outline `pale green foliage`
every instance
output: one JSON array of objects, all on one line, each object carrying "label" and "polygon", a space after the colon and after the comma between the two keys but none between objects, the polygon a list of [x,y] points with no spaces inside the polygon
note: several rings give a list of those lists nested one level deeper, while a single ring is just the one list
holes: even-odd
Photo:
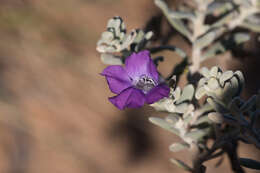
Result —
[{"label": "pale green foliage", "polygon": [[[253,144],[260,149],[260,130],[256,128],[255,123],[260,114],[260,92],[247,100],[243,100],[240,96],[244,88],[245,82],[242,72],[238,71],[222,71],[217,65],[209,69],[205,67],[200,68],[200,63],[219,54],[224,53],[237,46],[249,40],[250,36],[248,31],[230,33],[237,27],[242,27],[255,32],[260,32],[260,0],[190,0],[186,5],[181,5],[174,10],[170,9],[163,0],[155,0],[155,4],[161,9],[171,25],[191,43],[191,56],[189,56],[182,50],[176,47],[168,45],[166,46],[152,47],[148,44],[152,36],[152,32],[145,33],[141,30],[133,30],[127,35],[125,25],[123,21],[120,17],[114,17],[108,21],[107,30],[103,32],[101,38],[98,42],[97,49],[101,54],[101,60],[106,64],[110,64],[114,65],[123,64],[125,59],[133,52],[137,52],[143,49],[149,49],[151,54],[156,53],[162,50],[168,50],[173,51],[183,58],[180,64],[177,65],[169,76],[166,81],[170,87],[170,96],[150,105],[157,111],[167,112],[167,117],[150,117],[149,120],[154,124],[180,137],[182,141],[178,143],[174,143],[168,148],[173,152],[180,152],[184,151],[195,152],[192,167],[182,161],[175,159],[171,159],[172,163],[189,172],[204,173],[207,168],[202,164],[206,161],[221,156],[223,153],[234,154],[235,156],[232,161],[232,167],[237,169],[233,171],[244,172],[240,165],[254,169],[259,169],[259,162],[249,159],[242,158],[239,160],[236,152],[237,142],[241,141],[249,144]],[[180,77],[184,72],[188,65],[189,71],[187,76],[188,84],[182,89],[176,85]],[[211,24],[205,24],[206,16],[212,16],[218,19]],[[189,83],[196,73],[200,73],[201,77],[197,82]],[[208,140],[213,140],[213,146],[208,144]],[[153,61],[157,61],[156,57]]]},{"label": "pale green foliage", "polygon": [[[233,46],[239,45],[248,40],[250,36],[247,32],[237,33],[223,37],[224,33],[231,31],[237,27],[243,27],[252,30],[256,32],[260,32],[260,19],[256,16],[260,9],[258,0],[230,0],[226,1],[222,0],[192,0],[187,4],[185,6],[181,6],[175,10],[169,9],[166,3],[162,0],[155,0],[155,4],[160,8],[165,15],[171,25],[191,42],[193,49],[191,57],[193,64],[189,67],[192,73],[196,72],[199,68],[201,62],[205,61],[206,59],[215,57],[218,54],[224,53]],[[206,17],[210,15],[220,19],[209,25],[205,23]],[[233,45],[227,44],[227,42],[234,42]],[[185,19],[189,22],[184,22]],[[223,38],[219,39],[221,37]]]},{"label": "pale green foliage", "polygon": [[[152,32],[144,33],[145,32],[139,29],[134,29],[128,34],[126,34],[126,27],[121,17],[117,16],[109,20],[107,26],[107,31],[103,32],[100,39],[97,43],[97,51],[101,53],[101,59],[103,63],[111,65],[119,65],[123,63],[123,58],[122,58],[114,53],[120,53],[121,51],[123,57],[129,56],[130,52],[134,51],[137,52],[144,48],[149,40],[152,36],[153,34]],[[134,50],[130,50],[130,45],[135,45],[131,48]]]},{"label": "pale green foliage", "polygon": [[204,140],[202,139],[208,135],[210,130],[210,126],[202,128],[204,129],[202,131],[199,126],[203,123],[208,123],[210,122],[208,118],[204,116],[200,116],[205,112],[194,112],[194,104],[193,106],[192,101],[194,94],[194,89],[192,85],[187,85],[182,92],[178,86],[174,91],[173,90],[170,94],[169,98],[162,99],[158,102],[150,105],[159,111],[165,111],[171,113],[165,119],[157,118],[150,118],[149,120],[153,123],[165,129],[173,132],[184,140],[187,149],[191,147],[193,144],[197,144]]},{"label": "pale green foliage", "polygon": [[203,67],[200,71],[200,73],[204,76],[199,80],[198,87],[195,97],[198,99],[205,95],[210,96],[216,99],[219,99],[224,100],[225,103],[229,103],[233,97],[240,94],[243,88],[244,84],[244,78],[241,72],[239,71],[238,71],[234,73],[231,71],[227,71],[223,73],[216,65],[209,70],[205,67]]}]

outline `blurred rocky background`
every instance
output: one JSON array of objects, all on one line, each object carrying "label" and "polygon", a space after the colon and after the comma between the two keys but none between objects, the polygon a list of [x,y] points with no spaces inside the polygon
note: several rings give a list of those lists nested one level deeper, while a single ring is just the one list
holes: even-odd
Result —
[{"label": "blurred rocky background", "polygon": [[[106,67],[100,61],[99,55],[95,49],[97,41],[104,30],[108,19],[117,15],[121,16],[125,21],[129,30],[135,28],[143,28],[150,21],[148,28],[156,29],[161,12],[153,5],[153,0],[0,0],[0,173],[129,173],[158,173],[183,172],[169,162],[169,158],[174,157],[189,160],[189,153],[181,153],[177,156],[168,151],[168,146],[174,141],[179,140],[175,136],[149,123],[147,117],[153,115],[161,116],[146,105],[143,109],[118,111],[106,98],[112,96],[103,77],[98,74]],[[244,56],[234,60],[230,54],[219,60],[207,63],[211,65],[216,63],[225,68],[247,69],[254,70],[246,75],[252,83],[252,90],[259,88],[258,72],[254,71],[259,63],[255,58],[250,59]],[[166,27],[159,33],[173,36],[170,43],[178,46],[188,51],[189,47],[182,38],[169,29],[166,21],[162,21]],[[171,69],[169,65],[177,62],[181,59],[170,53],[164,53],[168,61],[160,64],[159,68],[165,76]],[[224,157],[224,163],[218,168],[214,168],[218,160],[210,162],[209,172],[230,172],[228,161]],[[253,146],[243,145],[240,154],[245,157],[257,158],[257,153],[252,151]],[[249,63],[254,64],[254,68],[250,68]],[[153,16],[158,16],[152,21]],[[252,57],[257,57],[257,52]]]}]

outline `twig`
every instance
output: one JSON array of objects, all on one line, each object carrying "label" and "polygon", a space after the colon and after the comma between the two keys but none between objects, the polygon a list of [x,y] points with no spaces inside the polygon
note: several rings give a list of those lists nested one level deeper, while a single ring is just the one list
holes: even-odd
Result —
[{"label": "twig", "polygon": [[245,172],[241,166],[240,165],[238,158],[237,152],[237,148],[238,144],[237,141],[232,140],[231,142],[226,144],[223,148],[226,153],[227,153],[232,169],[234,173],[245,173]]},{"label": "twig", "polygon": [[213,155],[212,154],[217,150],[222,147],[223,147],[224,143],[219,143],[216,141],[213,145],[211,149],[208,150],[204,150],[202,153],[198,148],[197,151],[194,156],[196,156],[193,159],[193,172],[191,173],[205,173],[206,169],[205,165],[204,167],[203,164],[204,162],[223,154],[225,152],[220,152]]}]

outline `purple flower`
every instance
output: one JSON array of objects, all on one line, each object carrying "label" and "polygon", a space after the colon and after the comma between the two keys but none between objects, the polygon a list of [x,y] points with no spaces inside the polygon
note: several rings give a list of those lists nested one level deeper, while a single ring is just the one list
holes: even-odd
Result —
[{"label": "purple flower", "polygon": [[150,57],[149,51],[144,50],[138,53],[134,53],[126,59],[125,67],[118,65],[112,65],[105,68],[101,75],[105,76],[110,89],[114,93],[119,95],[109,98],[110,102],[120,109],[124,109],[126,107],[133,108],[137,108],[142,106],[146,103],[151,104],[163,98],[168,96],[170,91],[169,87],[165,84],[159,82],[159,75],[155,65]]}]

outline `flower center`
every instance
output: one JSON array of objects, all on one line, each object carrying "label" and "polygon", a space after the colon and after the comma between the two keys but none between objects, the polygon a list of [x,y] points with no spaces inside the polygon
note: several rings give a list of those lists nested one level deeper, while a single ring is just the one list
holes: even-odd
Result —
[{"label": "flower center", "polygon": [[145,75],[142,75],[138,80],[135,85],[136,88],[140,89],[145,93],[146,93],[150,90],[156,86],[156,82],[151,78]]}]

